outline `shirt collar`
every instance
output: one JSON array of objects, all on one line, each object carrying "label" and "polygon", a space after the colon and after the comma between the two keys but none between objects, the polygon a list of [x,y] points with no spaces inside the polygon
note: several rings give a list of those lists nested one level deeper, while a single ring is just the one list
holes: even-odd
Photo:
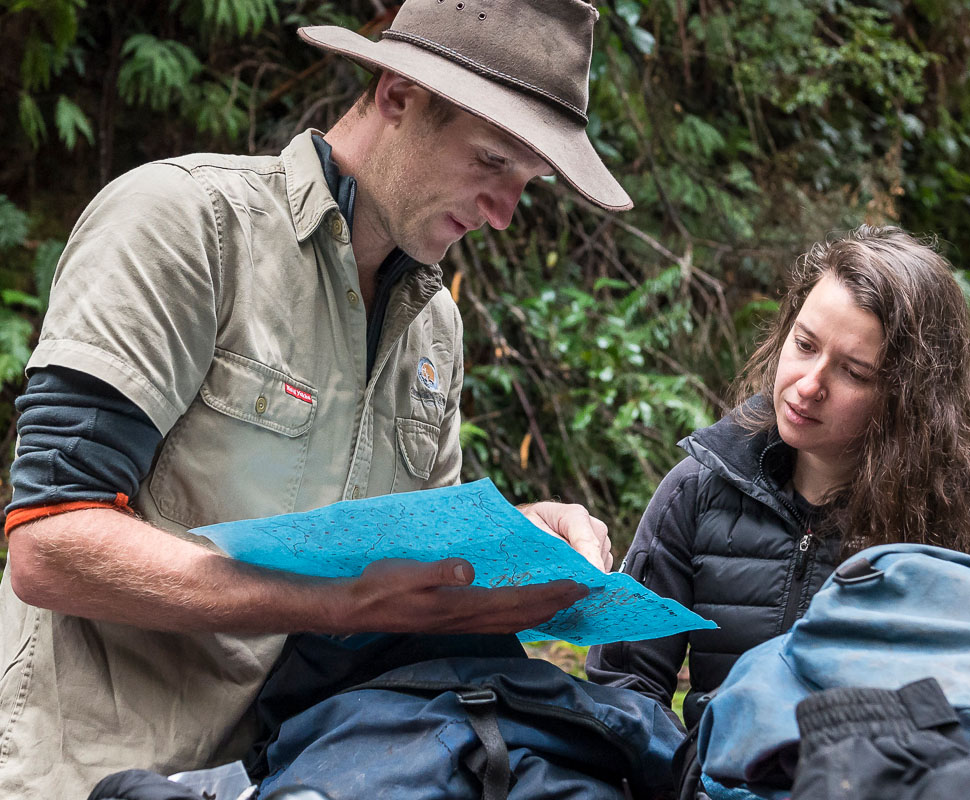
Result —
[{"label": "shirt collar", "polygon": [[352,176],[341,174],[338,166],[332,156],[332,149],[328,142],[321,136],[313,136],[312,140],[319,158],[330,193],[336,199],[338,207],[352,233],[357,184],[356,179]]},{"label": "shirt collar", "polygon": [[319,226],[327,213],[337,208],[338,204],[330,190],[312,138],[315,134],[322,137],[322,132],[314,129],[308,129],[294,138],[281,154],[284,167],[287,199],[298,241],[302,242],[309,238]]}]

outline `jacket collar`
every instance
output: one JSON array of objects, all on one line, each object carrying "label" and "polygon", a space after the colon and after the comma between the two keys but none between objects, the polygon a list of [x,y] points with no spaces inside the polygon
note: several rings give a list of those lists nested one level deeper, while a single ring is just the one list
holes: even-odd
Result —
[{"label": "jacket collar", "polygon": [[[740,424],[733,410],[713,425],[694,432],[679,443],[690,454],[726,477],[733,476],[751,480],[756,479],[764,466],[766,475],[779,485],[783,485],[790,478],[793,465],[794,451],[782,441],[775,427],[762,431],[753,432]],[[768,402],[763,396],[757,396],[748,401],[746,405],[761,407]]]},{"label": "jacket collar", "polygon": [[[789,504],[780,499],[782,488],[791,477],[794,466],[795,451],[782,440],[774,426],[768,430],[753,432],[742,426],[732,412],[713,425],[695,432],[679,442],[680,446],[699,462],[747,494],[776,509],[787,517],[792,516]],[[754,404],[763,404],[769,401],[758,395],[747,402]]]}]

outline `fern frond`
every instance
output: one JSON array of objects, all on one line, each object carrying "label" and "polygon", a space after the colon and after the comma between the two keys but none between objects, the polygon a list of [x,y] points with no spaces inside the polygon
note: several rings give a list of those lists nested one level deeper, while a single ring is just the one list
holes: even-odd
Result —
[{"label": "fern frond", "polygon": [[244,37],[257,34],[269,23],[278,24],[279,18],[277,3],[272,0],[190,0],[184,4],[179,0],[175,0],[172,4],[173,10],[182,5],[182,18],[189,24],[202,29],[208,34],[216,38]]},{"label": "fern frond", "polygon": [[4,195],[0,195],[0,251],[20,245],[27,236],[29,228],[29,217]]},{"label": "fern frond", "polygon": [[94,138],[91,124],[84,112],[72,101],[64,95],[60,95],[56,103],[54,117],[59,137],[68,150],[73,150],[77,144],[78,134],[83,135],[89,144],[93,144]]},{"label": "fern frond", "polygon": [[21,92],[18,108],[18,115],[21,126],[35,150],[46,137],[47,130],[45,121],[37,104],[33,97],[26,92]]},{"label": "fern frond", "polygon": [[122,49],[123,64],[119,72],[118,81],[119,93],[124,101],[131,105],[147,105],[154,110],[164,110],[181,98],[202,69],[202,64],[189,47],[175,40],[161,40],[149,34],[135,34],[128,38]]}]

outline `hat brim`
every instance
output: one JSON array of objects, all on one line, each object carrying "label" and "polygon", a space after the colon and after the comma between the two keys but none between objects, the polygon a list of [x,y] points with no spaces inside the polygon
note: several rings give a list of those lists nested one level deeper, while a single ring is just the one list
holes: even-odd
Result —
[{"label": "hat brim", "polygon": [[406,78],[503,130],[528,147],[545,161],[581,195],[600,207],[611,210],[625,210],[633,207],[631,199],[601,161],[580,122],[541,100],[488,79],[443,57],[408,43],[386,39],[375,42],[347,29],[334,26],[301,27],[298,34],[308,43],[351,59],[372,70],[388,70]]}]

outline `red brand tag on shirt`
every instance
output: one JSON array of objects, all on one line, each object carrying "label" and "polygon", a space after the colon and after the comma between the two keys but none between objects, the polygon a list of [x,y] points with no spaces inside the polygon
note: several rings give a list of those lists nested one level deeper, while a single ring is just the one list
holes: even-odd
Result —
[{"label": "red brand tag on shirt", "polygon": [[312,403],[313,399],[312,395],[289,384],[284,382],[284,389],[286,393],[306,403]]}]

